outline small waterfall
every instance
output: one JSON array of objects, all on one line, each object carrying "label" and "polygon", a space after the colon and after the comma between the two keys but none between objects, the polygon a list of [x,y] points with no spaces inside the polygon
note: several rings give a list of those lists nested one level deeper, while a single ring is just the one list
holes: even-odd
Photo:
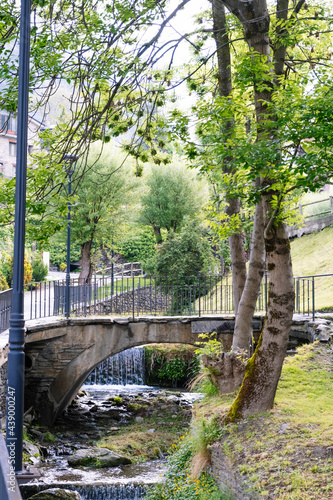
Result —
[{"label": "small waterfall", "polygon": [[93,370],[85,382],[86,385],[107,385],[144,385],[145,381],[145,362],[144,349],[141,347],[126,350],[110,357],[105,360]]},{"label": "small waterfall", "polygon": [[74,488],[80,495],[82,500],[142,500],[145,496],[145,488],[140,485],[109,485],[105,486],[95,485],[97,486],[75,487]]},{"label": "small waterfall", "polygon": [[21,486],[20,490],[24,499],[30,498],[30,496],[42,491],[46,491],[49,489],[57,488],[70,490],[78,492],[82,500],[139,500],[144,499],[146,492],[145,487],[139,484],[115,485],[84,485],[86,486],[63,484],[55,484],[51,486],[28,484]]}]

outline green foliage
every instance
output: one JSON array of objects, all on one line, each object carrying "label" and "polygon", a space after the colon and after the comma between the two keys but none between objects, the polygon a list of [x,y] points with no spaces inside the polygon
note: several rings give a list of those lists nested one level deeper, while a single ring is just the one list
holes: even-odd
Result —
[{"label": "green foliage", "polygon": [[223,352],[223,346],[221,342],[216,339],[217,333],[213,332],[214,333],[207,333],[199,334],[198,337],[204,340],[197,342],[196,341],[196,345],[200,345],[200,348],[195,351],[199,356],[204,354],[210,357],[214,357],[222,352]]},{"label": "green foliage", "polygon": [[201,393],[208,397],[212,397],[216,396],[220,394],[219,390],[217,386],[212,383],[210,376],[209,378],[208,373],[205,377],[201,378],[200,382],[194,386],[193,391]]},{"label": "green foliage", "polygon": [[[66,262],[67,252],[67,240],[66,231],[62,231],[57,233],[50,238],[49,243],[45,247],[50,253],[50,261],[55,265],[60,267],[62,263]],[[76,245],[74,241],[71,241],[70,256],[71,263],[77,261],[80,259],[80,249],[78,245]],[[65,265],[65,269],[62,271],[66,270],[66,263]]]},{"label": "green foliage", "polygon": [[44,435],[44,441],[48,443],[53,443],[57,441],[57,439],[50,431],[46,431]]},{"label": "green foliage", "polygon": [[199,362],[198,358],[195,354],[193,348],[188,346],[181,346],[149,345],[144,347],[145,352],[146,376],[147,383],[153,385],[160,385],[168,387],[182,387],[199,372]]},{"label": "green foliage", "polygon": [[225,500],[230,499],[230,496],[222,492],[217,486],[214,480],[208,472],[204,471],[199,474],[198,477],[193,477],[191,469],[191,463],[195,452],[195,448],[192,435],[186,435],[181,437],[179,442],[171,447],[171,456],[170,454],[168,471],[165,475],[163,483],[157,486],[152,490],[147,493],[146,500]]},{"label": "green foliage", "polygon": [[142,198],[142,210],[140,216],[140,222],[147,225],[151,225],[155,231],[163,228],[169,231],[179,232],[187,219],[197,217],[204,204],[207,203],[208,193],[204,182],[198,180],[196,172],[188,170],[183,162],[179,160],[169,165],[161,167],[155,166],[152,170],[147,182],[148,191]]},{"label": "green foliage", "polygon": [[61,272],[65,272],[67,268],[67,264],[63,262],[61,262],[59,266],[59,268]]},{"label": "green foliage", "polygon": [[4,291],[8,289],[9,289],[9,287],[5,277],[1,272],[0,270],[0,291]]},{"label": "green foliage", "polygon": [[197,276],[199,272],[206,274],[214,272],[215,268],[218,264],[213,256],[208,233],[205,227],[196,220],[187,223],[178,235],[172,231],[165,242],[159,246],[153,266],[152,271],[159,276],[181,277],[192,276]]},{"label": "green foliage", "polygon": [[152,230],[146,227],[142,232],[138,231],[139,235],[135,230],[129,236],[121,245],[121,254],[123,255],[127,262],[140,262],[144,263],[155,255],[155,247],[156,243],[154,235]]},{"label": "green foliage", "polygon": [[[1,263],[1,272],[5,279],[8,285],[11,286],[13,279],[13,256],[8,254],[4,254],[3,259]],[[27,255],[26,253],[24,256],[24,284],[30,283],[32,279],[32,267]]]},{"label": "green foliage", "polygon": [[48,273],[48,265],[44,264],[40,256],[38,256],[33,259],[32,266],[32,281],[39,282],[40,282],[44,281]]},{"label": "green foliage", "polygon": [[[72,208],[72,229],[73,241],[80,245],[92,240],[96,244],[111,244],[111,237],[122,232],[122,223],[126,216],[130,199],[135,196],[135,189],[136,181],[130,173],[130,165],[123,162],[124,158],[116,150],[115,146],[110,143],[101,150],[101,144],[97,144],[91,150],[88,160],[88,169],[78,184],[74,181],[74,188],[76,200]],[[80,164],[76,173],[77,182],[84,171],[85,164]]]}]

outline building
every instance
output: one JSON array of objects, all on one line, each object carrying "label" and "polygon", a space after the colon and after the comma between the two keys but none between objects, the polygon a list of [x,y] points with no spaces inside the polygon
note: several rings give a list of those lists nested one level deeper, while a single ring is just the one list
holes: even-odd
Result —
[{"label": "building", "polygon": [[[0,111],[0,173],[7,178],[13,178],[16,173],[16,161],[17,139],[17,121],[16,116],[5,111]],[[31,155],[34,150],[40,150],[40,145],[38,136],[38,132],[43,128],[43,124],[36,119],[29,116],[28,129],[28,165],[29,163],[29,155]]]}]

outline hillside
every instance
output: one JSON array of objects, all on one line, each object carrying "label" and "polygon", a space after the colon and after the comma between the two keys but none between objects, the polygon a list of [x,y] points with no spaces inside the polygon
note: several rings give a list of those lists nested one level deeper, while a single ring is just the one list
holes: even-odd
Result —
[{"label": "hillside", "polygon": [[291,243],[291,247],[294,276],[301,276],[319,274],[326,274],[333,273],[333,227],[328,227],[319,232],[313,233],[310,235],[306,235],[300,238],[295,238]]},{"label": "hillside", "polygon": [[[326,274],[333,274],[333,227],[328,227],[319,232],[304,236],[300,238],[295,238],[291,243],[291,248],[294,276],[304,276]],[[333,310],[333,276],[327,277],[316,278],[315,282],[316,310]]]}]

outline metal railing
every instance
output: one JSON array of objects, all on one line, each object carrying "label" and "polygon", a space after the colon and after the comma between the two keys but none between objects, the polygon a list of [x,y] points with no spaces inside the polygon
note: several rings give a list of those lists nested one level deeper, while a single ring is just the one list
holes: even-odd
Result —
[{"label": "metal railing", "polygon": [[[304,219],[319,218],[328,215],[333,215],[333,196],[328,196],[330,197],[319,200],[298,205],[295,209],[299,211],[304,218]],[[315,208],[315,213],[307,213],[306,207],[313,206],[324,205],[324,208],[319,208],[318,212]]]},{"label": "metal railing", "polygon": [[[78,316],[99,315],[130,315],[134,316],[151,315],[182,315],[233,314],[232,286],[230,277],[197,275],[183,278],[161,277],[141,277],[133,276],[121,279],[113,279],[109,276],[95,277],[90,284],[81,284],[78,279],[71,279],[69,284],[70,314]],[[66,282],[62,281],[32,283],[25,287],[25,319],[28,320],[65,315]],[[314,317],[316,311],[321,308],[328,310],[333,310],[333,274],[295,277],[295,313],[303,314]],[[11,308],[11,290],[0,293],[0,332],[8,328]],[[265,312],[267,308],[269,282],[266,274],[261,285],[256,307],[256,312]]]},{"label": "metal railing", "polygon": [[9,289],[4,291],[0,292],[0,333],[5,330],[9,328],[9,322],[11,313],[12,299],[12,289]]}]

